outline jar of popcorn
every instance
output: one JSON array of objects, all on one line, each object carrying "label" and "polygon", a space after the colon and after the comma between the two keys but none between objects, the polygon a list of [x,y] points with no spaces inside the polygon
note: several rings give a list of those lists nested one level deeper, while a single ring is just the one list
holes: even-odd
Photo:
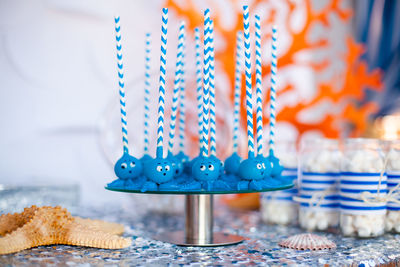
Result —
[{"label": "jar of popcorn", "polygon": [[340,220],[340,225],[343,235],[347,236],[370,237],[378,236],[384,234],[385,224],[386,208],[387,178],[384,172],[384,159],[380,141],[375,139],[354,138],[345,140],[343,151],[343,156],[341,161],[340,194],[340,209],[341,213]]},{"label": "jar of popcorn", "polygon": [[295,199],[300,203],[299,218],[300,226],[305,229],[310,230],[326,230],[330,227],[336,227],[339,222],[339,198],[337,189],[340,171],[340,156],[339,145],[338,140],[322,138],[318,139],[308,140],[302,143],[299,165],[299,196]]},{"label": "jar of popcorn", "polygon": [[295,224],[297,223],[298,207],[298,203],[293,201],[293,196],[298,195],[297,182],[297,151],[295,142],[286,141],[276,142],[275,152],[284,168],[282,173],[282,177],[293,180],[295,185],[293,188],[285,190],[261,193],[261,213],[262,219],[265,223],[285,225]]},{"label": "jar of popcorn", "polygon": [[[393,194],[400,193],[400,140],[394,140],[386,143],[388,151],[387,150],[386,159],[387,163],[386,168],[388,189],[391,195]],[[400,233],[400,195],[393,198],[398,201],[388,201],[387,206],[387,212],[386,219],[385,230],[393,232]]]}]

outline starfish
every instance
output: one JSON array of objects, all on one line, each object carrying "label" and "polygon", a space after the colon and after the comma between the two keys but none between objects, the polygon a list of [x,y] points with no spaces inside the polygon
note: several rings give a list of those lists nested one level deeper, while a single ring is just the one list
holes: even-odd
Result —
[{"label": "starfish", "polygon": [[131,239],[117,236],[123,232],[123,226],[119,224],[105,222],[98,220],[85,219],[78,217],[73,217],[67,210],[60,207],[47,207],[49,206],[39,207],[34,206],[24,209],[23,213],[5,214],[0,216],[0,254],[7,254],[38,246],[60,244],[82,246],[109,249],[118,249],[125,248],[131,245]]}]

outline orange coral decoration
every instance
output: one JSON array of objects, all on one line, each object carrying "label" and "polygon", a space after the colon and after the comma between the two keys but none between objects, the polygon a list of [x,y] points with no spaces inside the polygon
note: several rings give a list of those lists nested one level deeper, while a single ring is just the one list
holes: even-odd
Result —
[{"label": "orange coral decoration", "polygon": [[[347,50],[344,55],[340,55],[344,63],[344,68],[337,74],[336,79],[321,81],[316,85],[316,94],[306,102],[299,102],[292,106],[282,106],[278,109],[277,122],[287,122],[295,126],[298,131],[298,138],[307,131],[318,131],[327,137],[333,138],[339,137],[339,133],[344,131],[344,124],[350,124],[345,134],[352,136],[359,136],[366,132],[368,117],[378,109],[376,103],[364,101],[364,92],[366,88],[378,91],[383,89],[381,74],[379,70],[368,71],[367,63],[360,58],[365,51],[362,45],[356,43],[350,35],[346,41]],[[316,24],[321,24],[325,27],[333,27],[330,23],[330,16],[334,15],[344,24],[348,23],[353,12],[349,9],[343,8],[341,0],[332,0],[323,8],[317,11],[312,8],[311,0],[305,0],[299,3],[285,0],[288,11],[284,26],[291,36],[292,40],[284,55],[279,55],[278,62],[279,73],[287,67],[300,66],[306,66],[312,69],[316,76],[330,68],[332,62],[325,60],[318,62],[299,62],[296,58],[300,52],[327,49],[332,45],[328,39],[324,38],[312,42],[307,38],[311,30]],[[234,25],[228,29],[221,25],[222,13],[214,1],[208,1],[209,6],[215,16],[215,29],[225,41],[224,50],[216,50],[216,60],[229,79],[230,85],[229,97],[233,104],[235,35],[237,31],[243,29],[241,8],[236,1],[231,4],[236,8],[232,12],[235,19]],[[183,17],[188,23],[188,29],[192,30],[203,23],[202,11],[194,4],[193,0],[186,1],[182,6],[175,0],[166,0],[166,6],[175,11],[179,17]],[[327,111],[322,119],[316,122],[304,122],[299,119],[299,114],[319,105],[328,99],[336,108]],[[234,207],[253,207],[259,205],[257,194],[236,195],[233,199],[226,198],[224,199]],[[296,31],[291,28],[290,19],[299,7],[305,8],[304,15],[305,23],[301,29]],[[275,21],[278,10],[275,5],[270,5],[269,12],[263,12],[264,19],[263,24],[268,25]],[[289,84],[282,88],[278,88],[278,103],[280,95],[291,93],[295,93],[296,88],[295,84]],[[261,4],[271,4],[272,2],[256,0],[249,6],[250,10],[254,10]],[[262,70],[264,78],[270,75],[270,65],[264,63]],[[241,112],[242,121],[246,121],[246,110],[242,105]],[[269,32],[262,36],[264,42],[270,38]],[[264,100],[264,107],[268,104],[269,97],[268,92]],[[244,78],[242,90],[242,97],[245,96]],[[196,135],[190,137],[193,141],[197,140]],[[268,123],[268,119],[265,115],[264,125]],[[341,84],[337,85],[339,79]]]},{"label": "orange coral decoration", "polygon": [[[360,60],[364,50],[362,46],[356,43],[352,37],[347,37],[347,51],[343,58],[345,67],[338,76],[342,78],[344,83],[339,87],[332,81],[323,81],[318,84],[315,96],[306,103],[298,103],[293,106],[286,106],[281,108],[277,116],[277,122],[286,121],[295,126],[299,132],[299,137],[304,133],[311,130],[318,130],[328,137],[338,137],[343,123],[349,123],[353,125],[350,135],[354,136],[362,134],[365,130],[368,117],[376,110],[376,105],[372,103],[365,103],[356,108],[354,104],[360,104],[364,99],[364,88],[378,90],[382,89],[381,73],[376,69],[369,74],[366,62]],[[313,42],[309,41],[307,36],[314,25],[321,24],[326,27],[331,27],[329,17],[335,14],[344,24],[350,20],[352,13],[350,9],[341,8],[341,0],[333,0],[318,12],[312,9],[311,0],[306,0],[302,3],[294,3],[289,0],[284,1],[288,7],[288,12],[285,26],[291,36],[292,41],[285,54],[281,55],[278,60],[279,71],[292,65],[307,66],[313,69],[316,74],[326,70],[330,67],[331,62],[327,60],[320,62],[299,62],[296,58],[299,52],[310,50],[327,49],[331,45],[328,39],[323,38]],[[234,66],[235,33],[243,28],[241,9],[233,10],[236,19],[233,27],[227,29],[221,25],[221,13],[214,1],[208,1],[209,5],[215,15],[215,29],[225,40],[225,49],[216,51],[216,59],[230,80],[231,89],[229,97],[233,103]],[[202,25],[202,11],[191,1],[186,1],[182,7],[176,0],[166,0],[166,6],[173,10],[181,17],[185,18],[188,22],[188,29],[192,30],[196,27]],[[298,114],[324,101],[328,100],[341,109],[333,114],[328,113],[321,121],[308,123],[301,122],[298,118]],[[291,28],[289,19],[300,6],[305,7],[305,23],[301,30],[295,31]],[[272,6],[268,13],[264,13],[264,19],[263,24],[270,24],[274,21],[277,11],[276,7]],[[277,96],[295,91],[295,86],[289,85],[279,91]],[[264,77],[270,75],[270,65],[264,64],[263,69]],[[254,9],[264,1],[257,0],[250,5],[250,10]],[[240,112],[244,122],[246,115],[243,106]],[[269,34],[263,34],[263,40],[270,38]],[[242,85],[242,97],[245,96],[245,87]],[[270,98],[264,97],[265,106]],[[264,124],[268,123],[268,118],[264,118]],[[240,7],[234,3],[234,7]]]}]

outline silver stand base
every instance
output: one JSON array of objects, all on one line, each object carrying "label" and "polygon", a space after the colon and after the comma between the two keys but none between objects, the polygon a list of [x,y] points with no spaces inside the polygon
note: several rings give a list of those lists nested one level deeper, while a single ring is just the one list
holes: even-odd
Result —
[{"label": "silver stand base", "polygon": [[175,244],[181,246],[190,246],[205,247],[224,246],[237,244],[245,240],[242,236],[221,233],[217,232],[213,234],[212,240],[208,242],[204,242],[193,240],[188,240],[186,239],[184,231],[178,231],[174,232],[170,232],[159,235],[153,238],[161,241]]},{"label": "silver stand base", "polygon": [[186,195],[185,202],[185,231],[169,232],[155,237],[155,239],[183,246],[198,246],[202,247],[223,246],[236,244],[241,242],[245,239],[240,236],[213,232],[213,226],[214,222],[213,217],[213,195]]}]

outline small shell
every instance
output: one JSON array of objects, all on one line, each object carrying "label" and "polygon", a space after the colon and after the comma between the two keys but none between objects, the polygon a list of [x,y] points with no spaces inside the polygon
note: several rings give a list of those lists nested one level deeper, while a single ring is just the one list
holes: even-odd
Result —
[{"label": "small shell", "polygon": [[313,234],[308,233],[306,234],[300,234],[289,237],[278,244],[282,247],[289,248],[290,248],[298,250],[316,250],[329,249],[336,248],[336,244],[333,242],[329,240],[324,236],[321,236]]}]

